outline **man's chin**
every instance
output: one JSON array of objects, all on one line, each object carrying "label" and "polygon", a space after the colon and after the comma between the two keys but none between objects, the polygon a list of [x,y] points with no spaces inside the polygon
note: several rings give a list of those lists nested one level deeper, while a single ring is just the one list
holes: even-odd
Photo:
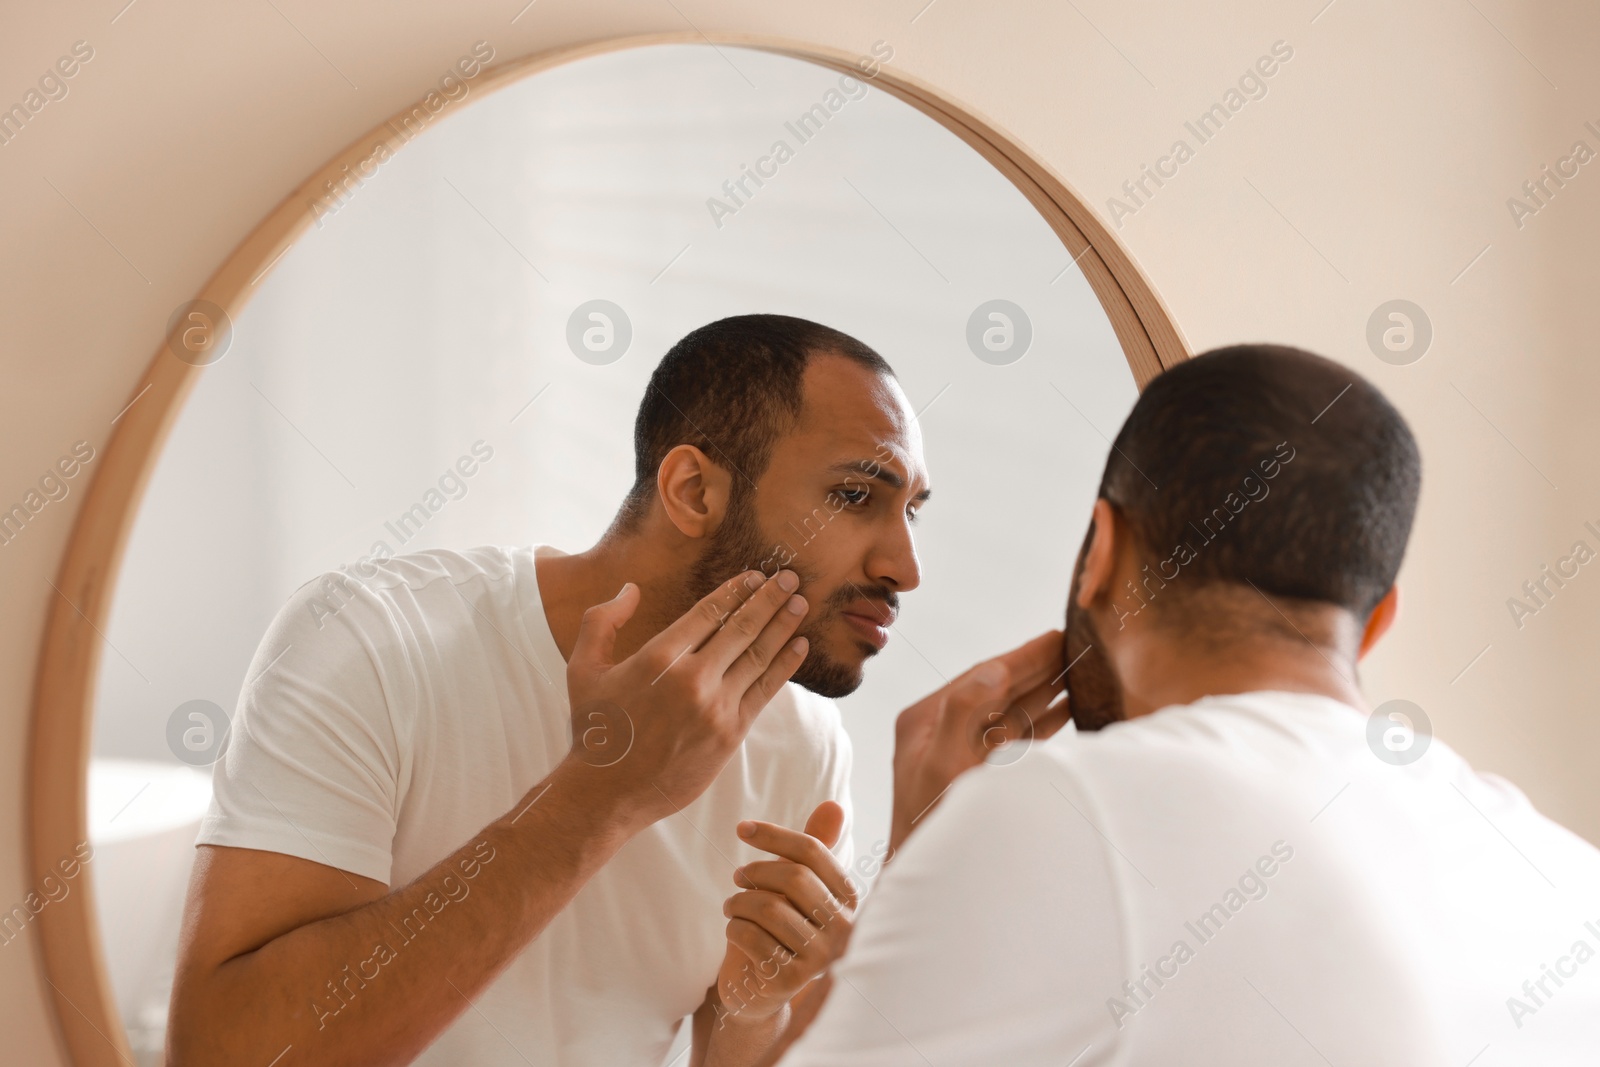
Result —
[{"label": "man's chin", "polygon": [[864,661],[852,665],[828,654],[819,647],[814,646],[790,680],[803,688],[820,696],[835,699],[850,695],[861,685],[864,679]]}]

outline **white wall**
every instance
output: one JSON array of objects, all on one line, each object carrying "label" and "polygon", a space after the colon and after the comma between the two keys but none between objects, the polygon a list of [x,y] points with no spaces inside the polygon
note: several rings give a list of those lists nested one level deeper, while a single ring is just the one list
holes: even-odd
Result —
[{"label": "white wall", "polygon": [[[1600,511],[1594,360],[1600,193],[1590,167],[1519,231],[1504,204],[1543,163],[1553,163],[1596,117],[1600,10],[1543,8],[1502,0],[1396,6],[1361,0],[1187,4],[887,2],[771,6],[722,0],[672,5],[636,0],[588,4],[337,5],[215,5],[178,0],[101,8],[19,6],[0,37],[0,100],[13,101],[77,39],[91,39],[97,56],[0,156],[0,206],[8,254],[0,262],[7,376],[0,427],[0,500],[15,501],[76,439],[102,446],[158,344],[171,310],[194,293],[256,222],[314,167],[420,93],[475,40],[488,39],[507,57],[628,32],[759,32],[860,53],[882,38],[896,47],[895,65],[1011,131],[1098,208],[1278,38],[1297,49],[1265,100],[1251,103],[1118,233],[1198,348],[1252,337],[1304,344],[1361,368],[1394,397],[1418,430],[1428,467],[1399,626],[1365,671],[1372,697],[1406,696],[1426,707],[1440,735],[1482,767],[1506,773],[1557,819],[1600,841],[1600,795],[1594,784],[1600,584],[1588,571],[1518,632],[1504,603]],[[34,670],[56,571],[81,489],[0,552],[9,609],[0,623],[0,900],[17,901],[30,889],[24,846],[23,764]],[[24,1063],[59,1063],[32,940],[0,946],[0,1011],[11,1056]],[[1435,324],[1435,349],[1408,369],[1378,364],[1362,338],[1371,310],[1395,296],[1422,303]]]}]

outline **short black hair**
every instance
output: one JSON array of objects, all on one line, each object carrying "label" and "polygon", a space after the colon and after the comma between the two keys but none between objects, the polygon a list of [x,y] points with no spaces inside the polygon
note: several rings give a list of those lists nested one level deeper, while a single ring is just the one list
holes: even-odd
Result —
[{"label": "short black hair", "polygon": [[1337,604],[1364,621],[1394,582],[1408,541],[1420,489],[1421,463],[1415,439],[1401,415],[1371,383],[1337,363],[1289,345],[1247,344],[1213,350],[1179,364],[1154,379],[1143,392],[1112,445],[1099,494],[1119,510],[1174,593],[1220,582],[1252,585],[1263,594]]},{"label": "short black hair", "polygon": [[623,528],[635,526],[653,497],[659,465],[672,449],[683,444],[694,445],[733,475],[737,493],[747,492],[767,468],[775,442],[797,421],[803,405],[803,375],[811,357],[822,354],[839,355],[884,376],[894,377],[892,367],[876,351],[850,335],[806,319],[778,314],[749,314],[720,319],[692,331],[675,344],[652,373],[636,417],[634,433],[635,478],[618,519]]}]

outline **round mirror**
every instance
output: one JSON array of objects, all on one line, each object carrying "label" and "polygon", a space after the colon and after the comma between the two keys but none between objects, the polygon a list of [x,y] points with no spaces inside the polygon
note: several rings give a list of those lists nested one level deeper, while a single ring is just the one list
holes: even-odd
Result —
[{"label": "round mirror", "polygon": [[[1136,382],[1104,307],[1058,236],[1016,187],[966,142],[872,82],[764,51],[684,45],[639,48],[573,62],[484,95],[467,78],[404,150],[357,168],[308,206],[316,224],[273,266],[237,322],[217,322],[220,309],[180,309],[178,336],[203,372],[153,470],[121,567],[96,693],[89,789],[97,916],[118,1009],[141,1063],[159,1062],[187,865],[246,671],[272,617],[301,584],[364,559],[437,547],[535,543],[582,551],[606,529],[633,480],[632,423],[649,374],[675,340],[726,315],[768,311],[812,319],[860,338],[890,361],[920,421],[934,492],[916,532],[923,577],[860,689],[839,702],[853,745],[854,843],[862,874],[887,835],[893,714],[977,660],[1060,622],[1073,554],[1113,432],[1137,396]],[[516,1021],[467,1013],[454,1027],[516,1029]]]}]

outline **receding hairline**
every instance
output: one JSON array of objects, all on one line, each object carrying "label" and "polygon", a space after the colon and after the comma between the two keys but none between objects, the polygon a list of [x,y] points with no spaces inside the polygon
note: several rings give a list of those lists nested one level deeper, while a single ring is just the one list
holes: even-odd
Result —
[{"label": "receding hairline", "polygon": [[[758,478],[771,458],[772,449],[802,421],[814,388],[806,376],[813,363],[832,357],[859,365],[887,382],[898,382],[892,366],[874,348],[847,332],[810,320],[782,314],[760,313],[725,317],[690,331],[669,349],[650,377],[634,423],[635,482],[625,497],[618,518],[625,526],[634,524],[646,499],[653,494],[661,463],[673,449],[685,443],[700,448],[720,466],[736,465]],[[895,410],[903,404],[889,399],[902,393],[896,384],[880,406]]]}]

